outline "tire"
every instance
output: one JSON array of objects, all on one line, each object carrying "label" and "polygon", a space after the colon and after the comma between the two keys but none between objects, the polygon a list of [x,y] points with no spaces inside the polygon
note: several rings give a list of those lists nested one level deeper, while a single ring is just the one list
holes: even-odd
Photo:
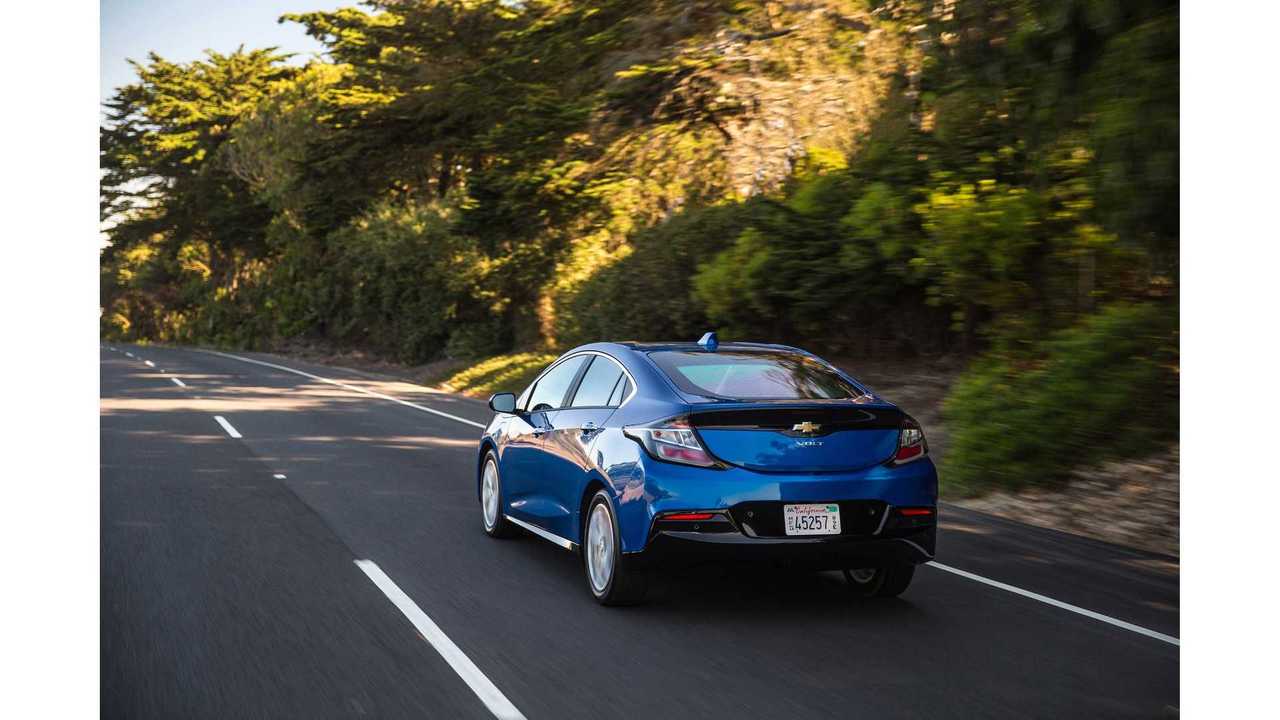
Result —
[{"label": "tire", "polygon": [[845,569],[842,573],[855,595],[866,598],[886,598],[897,597],[907,589],[913,579],[915,566],[911,564],[891,564],[880,567],[857,569]]},{"label": "tire", "polygon": [[582,553],[587,584],[597,602],[607,606],[633,605],[642,601],[647,593],[648,585],[647,573],[633,563],[626,562],[621,550],[619,529],[613,509],[606,493],[602,490],[595,494],[589,504],[583,526]]},{"label": "tire", "polygon": [[491,449],[486,455],[481,471],[480,482],[480,502],[482,525],[486,534],[494,538],[509,538],[518,535],[517,527],[507,521],[501,510],[503,506],[501,480],[495,455]]}]

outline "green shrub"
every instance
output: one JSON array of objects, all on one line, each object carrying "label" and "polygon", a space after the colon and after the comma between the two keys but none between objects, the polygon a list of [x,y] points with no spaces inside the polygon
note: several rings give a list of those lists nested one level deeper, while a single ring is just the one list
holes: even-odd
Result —
[{"label": "green shrub", "polygon": [[731,244],[749,221],[755,207],[753,203],[709,207],[676,215],[666,222],[638,233],[632,240],[632,253],[587,279],[557,310],[557,335],[558,345],[569,347],[582,343],[608,340],[661,340],[697,338],[710,327],[703,303],[693,294],[692,279],[697,266]]},{"label": "green shrub", "polygon": [[945,487],[967,495],[995,488],[1007,489],[1061,482],[1072,468],[1106,459],[1138,456],[1178,437],[1178,346],[1176,306],[1161,304],[1112,305],[1043,343],[1033,358],[988,357],[976,363],[953,388],[942,409],[951,440],[940,474]]},{"label": "green shrub", "polygon": [[378,206],[327,238],[331,252],[323,271],[329,275],[324,284],[334,295],[325,314],[327,336],[344,344],[362,345],[403,362],[416,363],[439,358],[459,328],[471,328],[465,335],[459,335],[452,345],[470,355],[491,351],[497,341],[487,342],[481,336],[484,330],[498,331],[481,298],[487,263],[470,238],[455,232],[445,210],[426,203],[388,203]]},{"label": "green shrub", "polygon": [[747,226],[718,253],[701,261],[693,281],[695,298],[704,306],[712,325],[737,338],[789,342],[846,354],[933,352],[945,348],[949,307],[927,304],[924,283],[908,266],[922,241],[907,196],[897,197],[882,183],[865,183],[852,172],[799,179],[791,186],[787,203],[760,201]]}]

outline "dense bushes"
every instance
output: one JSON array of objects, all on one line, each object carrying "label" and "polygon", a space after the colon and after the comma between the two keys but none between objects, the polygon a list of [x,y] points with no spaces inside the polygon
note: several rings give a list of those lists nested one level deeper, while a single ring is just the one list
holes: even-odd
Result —
[{"label": "dense bushes", "polygon": [[897,196],[887,199],[857,178],[855,169],[797,180],[785,202],[761,202],[748,219],[749,223],[721,252],[702,261],[694,278],[695,297],[702,303],[712,324],[737,337],[802,343],[845,354],[940,352],[950,345],[948,310],[927,305],[924,284],[904,266],[900,255],[916,252],[920,236],[898,227],[877,237],[884,227],[908,220],[882,204],[904,202]]},{"label": "dense bushes", "polygon": [[486,265],[468,238],[451,232],[449,220],[438,208],[421,204],[379,206],[329,237],[331,285],[337,293],[331,318],[331,336],[347,343],[360,344],[405,361],[423,361],[438,356],[456,330],[467,327],[471,304],[476,302]]},{"label": "dense bushes", "polygon": [[291,314],[307,313],[323,319],[323,335],[339,345],[358,346],[404,362],[417,363],[439,358],[450,346],[458,357],[476,357],[496,352],[501,339],[494,327],[483,287],[490,267],[471,239],[453,231],[453,221],[448,211],[433,203],[382,203],[329,236],[323,254],[295,259],[300,271],[287,281],[277,278],[278,291],[294,305]]},{"label": "dense bushes", "polygon": [[710,207],[681,214],[660,225],[637,233],[632,242],[629,254],[591,277],[562,302],[562,310],[557,316],[557,339],[565,346],[607,339],[697,338],[710,327],[704,302],[693,293],[692,280],[695,269],[733,241],[751,219],[756,203],[743,205],[733,204]]},{"label": "dense bushes", "polygon": [[976,364],[960,379],[943,406],[950,439],[941,478],[950,490],[975,493],[988,488],[1046,484],[1061,480],[1072,467],[1101,460],[1139,455],[1178,437],[1178,340],[1176,307],[1170,304],[1115,305],[1087,318],[1078,326],[1059,332],[1030,357],[990,357]]}]

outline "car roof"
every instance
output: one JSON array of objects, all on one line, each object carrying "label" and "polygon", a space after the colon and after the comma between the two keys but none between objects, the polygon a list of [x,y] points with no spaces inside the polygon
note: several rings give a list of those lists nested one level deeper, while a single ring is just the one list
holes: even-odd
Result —
[{"label": "car roof", "polygon": [[[696,342],[684,341],[649,342],[627,341],[621,341],[610,344],[641,352],[666,351],[707,351],[704,347]],[[719,344],[714,352],[729,350],[748,351],[778,350],[805,353],[806,351],[788,345],[747,342],[727,342]]]},{"label": "car roof", "polygon": [[[817,357],[805,350],[788,345],[745,342],[720,343],[715,351],[709,351],[697,342],[677,341],[659,342],[616,341],[591,343],[576,347],[564,353],[561,358],[584,352],[598,352],[613,356],[635,373],[659,380],[656,384],[648,387],[665,387],[678,398],[685,402],[702,402],[706,399],[683,393],[651,359],[640,360],[638,356],[657,351],[684,351],[713,353],[727,350],[734,351],[777,351],[797,353],[811,357]],[[871,388],[845,373],[854,384],[880,403],[890,404],[878,396]]]}]

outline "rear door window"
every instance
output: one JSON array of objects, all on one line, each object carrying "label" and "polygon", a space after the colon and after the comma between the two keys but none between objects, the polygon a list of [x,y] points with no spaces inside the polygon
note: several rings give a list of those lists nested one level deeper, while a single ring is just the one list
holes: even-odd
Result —
[{"label": "rear door window", "polygon": [[615,390],[625,376],[621,367],[611,359],[600,355],[594,355],[590,365],[583,376],[570,407],[605,407],[614,405],[611,400],[616,394]]},{"label": "rear door window", "polygon": [[831,367],[806,355],[781,351],[729,351],[714,352],[692,351],[660,351],[649,353],[652,359],[682,391],[696,395],[739,400],[855,399],[866,394],[842,377]]},{"label": "rear door window", "polygon": [[608,401],[609,407],[617,407],[621,405],[631,393],[633,386],[628,377],[624,374],[618,381],[613,390]]},{"label": "rear door window", "polygon": [[563,407],[567,392],[582,366],[592,356],[580,355],[564,361],[549,371],[538,380],[529,399],[527,408],[531,413],[557,409]]}]

